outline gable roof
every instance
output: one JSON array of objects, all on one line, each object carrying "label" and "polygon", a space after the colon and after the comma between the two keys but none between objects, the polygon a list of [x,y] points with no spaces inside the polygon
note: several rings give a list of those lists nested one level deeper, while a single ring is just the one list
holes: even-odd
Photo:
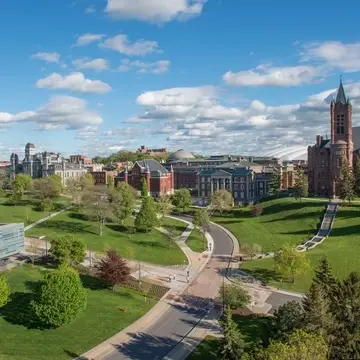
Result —
[{"label": "gable roof", "polygon": [[169,173],[169,171],[157,161],[152,159],[145,159],[147,160],[142,160],[136,161],[135,165],[136,164],[138,164],[142,171],[146,171],[147,169],[148,168],[150,172],[154,172],[159,173],[162,175],[165,175]]}]

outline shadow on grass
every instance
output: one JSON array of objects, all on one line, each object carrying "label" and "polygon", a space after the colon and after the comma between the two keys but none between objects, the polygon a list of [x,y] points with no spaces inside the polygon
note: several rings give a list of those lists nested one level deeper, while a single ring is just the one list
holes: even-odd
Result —
[{"label": "shadow on grass", "polygon": [[88,225],[70,221],[59,220],[55,220],[51,219],[51,221],[47,221],[43,223],[38,225],[38,228],[56,229],[73,233],[88,233],[97,235],[99,234],[95,231],[89,230],[90,227]]},{"label": "shadow on grass", "polygon": [[68,215],[69,218],[75,219],[83,221],[89,221],[90,219],[89,215],[79,212],[70,212]]},{"label": "shadow on grass", "polygon": [[280,277],[279,276],[275,271],[271,269],[262,268],[256,267],[258,268],[248,269],[244,269],[240,268],[240,270],[245,272],[250,276],[261,282],[262,284],[267,285],[272,281],[280,281]]},{"label": "shadow on grass", "polygon": [[104,282],[100,280],[93,276],[85,274],[80,274],[80,278],[84,287],[91,290],[103,290],[108,289],[108,288]]},{"label": "shadow on grass", "polygon": [[88,360],[88,359],[84,357],[79,355],[79,354],[73,352],[65,349],[63,349],[63,350],[68,357],[72,359],[76,358],[78,360]]},{"label": "shadow on grass", "polygon": [[325,206],[323,202],[322,203],[314,201],[295,201],[287,203],[283,202],[281,202],[268,206],[266,206],[266,202],[261,203],[265,206],[262,215],[267,215],[290,211],[297,211],[305,208],[318,207],[321,205]]},{"label": "shadow on grass", "polygon": [[133,232],[130,228],[123,225],[117,224],[106,224],[106,228],[107,227],[112,230],[117,232],[128,233],[133,233]]},{"label": "shadow on grass", "polygon": [[281,221],[292,220],[299,220],[308,218],[311,219],[318,218],[319,221],[318,221],[317,225],[320,226],[320,225],[325,213],[325,211],[320,214],[318,213],[320,212],[311,212],[297,213],[286,216],[281,218],[277,218],[266,221],[263,221],[263,223],[269,223]]},{"label": "shadow on grass", "polygon": [[167,244],[163,244],[156,241],[151,240],[151,238],[148,239],[150,240],[146,240],[130,239],[129,242],[140,246],[147,247],[158,248],[169,249],[169,245]]}]

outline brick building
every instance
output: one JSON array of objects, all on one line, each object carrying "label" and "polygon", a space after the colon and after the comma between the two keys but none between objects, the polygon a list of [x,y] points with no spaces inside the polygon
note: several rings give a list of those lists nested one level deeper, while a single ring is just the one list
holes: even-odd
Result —
[{"label": "brick building", "polygon": [[336,197],[340,195],[341,167],[341,160],[345,158],[351,168],[353,165],[353,156],[354,150],[352,124],[352,106],[349,99],[346,96],[341,80],[335,101],[331,101],[330,108],[330,121],[331,135],[330,139],[325,139],[321,136],[317,134],[316,141],[316,145],[308,147],[308,171],[309,193],[313,195],[327,196]]},{"label": "brick building", "polygon": [[101,171],[90,171],[94,179],[94,184],[97,185],[107,185],[108,183],[108,178],[113,176],[114,180],[118,173],[117,171],[109,171],[103,170]]},{"label": "brick building", "polygon": [[70,157],[70,161],[71,163],[75,163],[77,164],[81,163],[86,167],[91,166],[92,164],[92,158],[88,157],[84,155],[71,155]]},{"label": "brick building", "polygon": [[174,178],[172,169],[168,170],[157,161],[148,159],[149,160],[142,160],[135,162],[135,163],[130,172],[126,169],[115,177],[115,186],[120,182],[124,181],[126,182],[140,192],[141,190],[141,184],[143,179],[146,179],[148,188],[148,193],[150,196],[157,197],[168,194],[172,194],[174,191]]}]

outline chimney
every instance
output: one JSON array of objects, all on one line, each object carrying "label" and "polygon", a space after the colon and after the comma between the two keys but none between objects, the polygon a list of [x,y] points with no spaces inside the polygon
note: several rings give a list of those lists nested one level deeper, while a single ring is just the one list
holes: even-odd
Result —
[{"label": "chimney", "polygon": [[322,136],[318,135],[316,137],[316,144],[319,148],[320,147],[322,140]]}]

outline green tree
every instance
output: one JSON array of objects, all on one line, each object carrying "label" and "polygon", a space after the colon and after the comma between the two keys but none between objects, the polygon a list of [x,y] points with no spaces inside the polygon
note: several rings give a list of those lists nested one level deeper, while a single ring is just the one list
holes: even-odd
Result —
[{"label": "green tree", "polygon": [[114,177],[110,175],[108,175],[107,178],[107,187],[111,189],[115,188],[114,187],[115,181],[114,182]]},{"label": "green tree", "polygon": [[130,269],[127,264],[125,259],[122,258],[113,248],[107,251],[106,256],[99,261],[96,265],[97,277],[105,283],[112,288],[116,285],[126,282],[130,274]]},{"label": "green tree", "polygon": [[58,327],[73,322],[79,314],[85,310],[87,302],[86,290],[84,288],[82,284],[78,273],[73,269],[65,265],[61,265],[59,268],[46,274],[44,281],[38,291],[36,300],[32,302],[35,313],[40,321],[45,324],[52,327]]},{"label": "green tree", "polygon": [[19,200],[21,200],[23,195],[25,191],[29,190],[32,188],[33,180],[31,176],[26,174],[17,174],[15,179],[12,184],[13,192],[14,196],[15,195],[14,199]]},{"label": "green tree", "polygon": [[135,199],[131,187],[125,182],[120,182],[116,190],[111,192],[110,197],[110,203],[112,211],[116,218],[120,221],[123,225],[125,220],[130,217],[134,211],[135,207]]},{"label": "green tree", "polygon": [[232,318],[232,311],[229,305],[225,308],[224,318],[221,323],[223,330],[224,335],[222,339],[218,350],[217,359],[222,360],[239,360],[244,353],[244,349],[245,345],[243,337],[238,328],[236,324]]},{"label": "green tree", "polygon": [[40,209],[43,211],[48,213],[50,217],[51,211],[55,208],[53,203],[51,199],[50,198],[46,198],[42,200],[40,204]]},{"label": "green tree", "polygon": [[341,172],[340,193],[340,199],[348,201],[349,204],[353,201],[355,197],[355,193],[354,189],[355,185],[354,177],[351,169],[346,159],[342,157],[341,164]]},{"label": "green tree", "polygon": [[337,284],[337,282],[332,272],[332,270],[326,256],[323,256],[319,263],[319,267],[315,269],[315,275],[313,279],[314,283],[319,285],[322,290],[324,296],[325,296],[329,299],[330,299],[333,292],[336,288]]},{"label": "green tree", "polygon": [[275,195],[278,197],[279,197],[281,186],[281,178],[279,172],[275,171],[272,173],[271,180],[269,186],[269,195]]},{"label": "green tree", "polygon": [[236,309],[244,307],[251,302],[251,297],[247,291],[241,285],[235,284],[222,284],[219,291],[219,294],[221,301],[232,309]]},{"label": "green tree", "polygon": [[0,308],[7,304],[9,302],[10,294],[10,288],[6,279],[1,273],[0,275]]},{"label": "green tree", "polygon": [[135,219],[135,227],[137,231],[145,231],[147,232],[156,227],[159,225],[159,221],[156,212],[156,207],[153,198],[147,196],[143,198],[141,208]]},{"label": "green tree", "polygon": [[53,174],[48,177],[54,184],[54,188],[53,197],[58,197],[64,191],[64,187],[63,185],[61,176],[54,174]]},{"label": "green tree", "polygon": [[288,336],[288,338],[284,341],[275,341],[270,344],[268,348],[260,351],[260,354],[257,354],[256,359],[263,360],[327,360],[329,351],[327,345],[322,337],[316,334],[312,334],[304,331],[305,330],[296,330]]},{"label": "green tree", "polygon": [[189,190],[185,188],[181,188],[183,189],[176,190],[173,196],[173,204],[180,213],[180,211],[185,212],[192,204],[191,195]]},{"label": "green tree", "polygon": [[66,192],[71,196],[73,205],[80,211],[84,204],[86,200],[86,194],[95,190],[94,187],[95,182],[93,177],[91,173],[87,173],[77,178],[71,178],[67,180],[66,185]]},{"label": "green tree", "polygon": [[356,196],[360,197],[360,157],[358,156],[357,156],[355,161],[354,174],[354,189]]},{"label": "green tree", "polygon": [[171,199],[168,195],[164,195],[159,197],[157,202],[156,203],[156,210],[157,212],[160,216],[160,223],[162,223],[164,217],[168,215],[169,215],[170,211],[171,213],[172,207]]},{"label": "green tree", "polygon": [[305,252],[298,252],[294,247],[289,244],[284,244],[280,249],[280,250],[276,252],[274,257],[275,269],[277,271],[282,275],[291,278],[292,283],[296,282],[295,281],[296,277],[306,272],[310,269],[310,264]]},{"label": "green tree", "polygon": [[198,228],[202,234],[203,236],[204,247],[206,247],[206,235],[205,235],[209,228],[210,224],[210,219],[208,213],[206,209],[196,209],[195,214],[194,212],[193,222],[194,226]]},{"label": "green tree", "polygon": [[148,186],[147,182],[145,178],[143,178],[141,182],[141,197],[147,197],[148,195]]},{"label": "green tree", "polygon": [[81,240],[71,235],[63,235],[55,237],[51,241],[51,247],[49,252],[54,258],[58,263],[71,265],[75,263],[81,264],[85,260],[86,254],[86,247],[85,243]]},{"label": "green tree", "polygon": [[240,248],[240,252],[245,255],[250,257],[251,259],[251,260],[256,256],[262,253],[262,248],[261,246],[257,244],[245,243],[241,243]]},{"label": "green tree", "polygon": [[289,301],[275,310],[273,319],[272,317],[269,324],[269,335],[271,339],[275,339],[277,340],[282,339],[286,339],[287,336],[296,329],[299,329],[302,325],[304,315],[303,310],[301,306],[298,302],[294,301]]},{"label": "green tree", "polygon": [[307,177],[304,173],[304,169],[298,168],[295,172],[295,173],[294,194],[296,199],[300,199],[300,202],[303,197],[308,197],[308,181]]},{"label": "green tree", "polygon": [[221,215],[224,211],[228,211],[229,210],[233,207],[234,201],[232,194],[227,190],[225,189],[219,189],[221,190],[217,190],[212,194],[211,199],[211,206],[214,211],[218,211]]}]

